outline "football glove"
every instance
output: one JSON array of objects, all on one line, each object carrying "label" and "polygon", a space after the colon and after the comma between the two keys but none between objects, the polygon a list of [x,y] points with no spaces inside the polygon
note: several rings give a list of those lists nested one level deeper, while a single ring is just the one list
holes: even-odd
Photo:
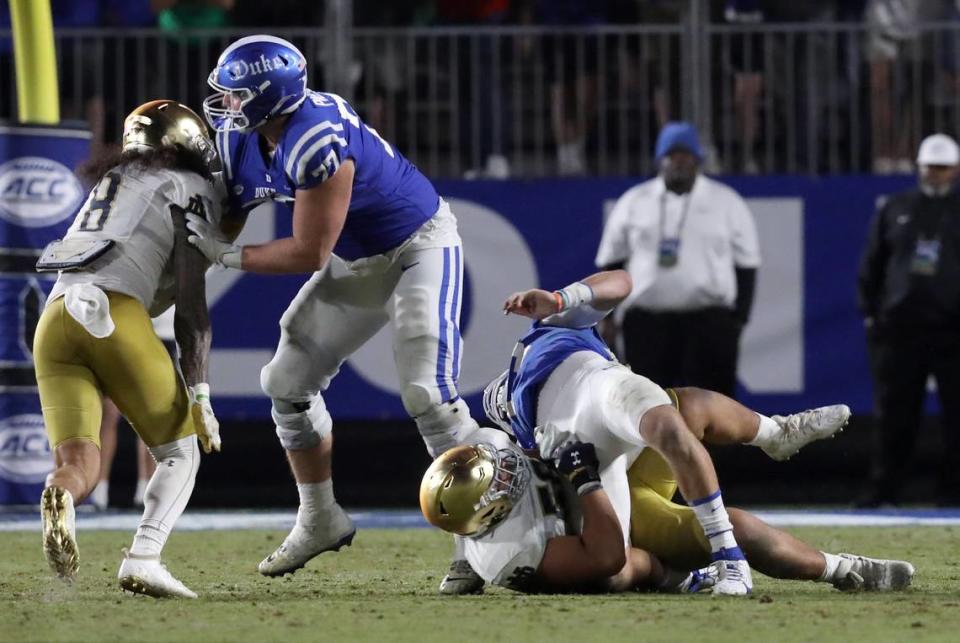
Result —
[{"label": "football glove", "polygon": [[572,442],[563,447],[559,451],[555,465],[558,471],[568,478],[580,496],[585,495],[602,487],[599,474],[599,463],[592,443]]},{"label": "football glove", "polygon": [[198,438],[205,453],[221,452],[221,440],[219,432],[219,424],[211,405],[209,383],[199,383],[188,388],[190,399],[190,408]]},{"label": "football glove", "polygon": [[222,238],[219,231],[212,224],[202,217],[191,213],[187,215],[187,228],[192,234],[187,237],[188,242],[194,246],[211,262],[230,268],[241,269],[242,247],[231,243]]},{"label": "football glove", "polygon": [[575,435],[571,432],[560,428],[553,424],[549,423],[544,425],[539,425],[534,428],[534,438],[540,453],[541,459],[548,461],[552,461],[556,460],[561,449],[567,444],[576,440]]}]

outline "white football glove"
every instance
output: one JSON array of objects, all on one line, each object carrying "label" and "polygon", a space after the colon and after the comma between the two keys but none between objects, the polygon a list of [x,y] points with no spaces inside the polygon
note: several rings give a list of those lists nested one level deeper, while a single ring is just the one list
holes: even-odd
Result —
[{"label": "white football glove", "polygon": [[205,453],[221,452],[221,440],[219,432],[219,424],[211,405],[209,383],[199,383],[188,388],[190,398],[191,412],[198,438]]},{"label": "white football glove", "polygon": [[569,431],[563,430],[552,424],[547,424],[535,427],[534,432],[534,437],[539,449],[541,455],[541,459],[551,461],[555,460],[563,446],[578,440],[575,434]]},{"label": "white football glove", "polygon": [[231,243],[221,237],[218,229],[205,219],[192,213],[187,215],[187,228],[192,234],[187,238],[188,242],[196,247],[211,262],[230,268],[241,269],[242,247]]}]

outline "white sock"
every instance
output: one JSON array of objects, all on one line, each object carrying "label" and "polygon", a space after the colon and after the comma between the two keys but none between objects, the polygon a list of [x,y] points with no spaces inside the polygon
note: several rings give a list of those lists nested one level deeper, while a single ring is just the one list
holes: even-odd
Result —
[{"label": "white sock", "polygon": [[133,504],[136,506],[143,506],[144,502],[144,497],[146,489],[148,483],[148,479],[138,479],[133,497]]},{"label": "white sock", "polygon": [[90,494],[91,503],[98,509],[104,509],[108,506],[109,490],[109,480],[100,480],[93,490]]},{"label": "white sock", "polygon": [[297,519],[297,523],[305,527],[313,526],[319,513],[329,511],[337,504],[334,496],[332,478],[318,483],[298,483],[297,485],[300,502]]},{"label": "white sock", "polygon": [[466,560],[465,547],[466,541],[466,537],[458,535],[454,535],[455,544],[455,548],[454,553],[453,560]]},{"label": "white sock", "polygon": [[781,431],[780,427],[777,423],[767,416],[757,413],[759,420],[759,424],[758,431],[755,437],[746,444],[759,447],[765,446],[770,443],[773,439],[779,435]]},{"label": "white sock", "polygon": [[144,512],[129,553],[143,557],[159,557],[163,547],[175,523],[186,507],[193,489],[200,458],[196,436],[192,435],[170,443],[149,448],[157,463],[157,468],[146,487],[144,495]]},{"label": "white sock", "polygon": [[825,559],[825,569],[818,580],[822,582],[832,582],[837,579],[834,578],[843,559],[836,555],[824,552],[821,552]]},{"label": "white sock", "polygon": [[703,530],[709,541],[711,548],[711,555],[713,560],[724,559],[745,559],[734,537],[732,524],[724,506],[720,490],[704,498],[693,501],[691,505]]}]

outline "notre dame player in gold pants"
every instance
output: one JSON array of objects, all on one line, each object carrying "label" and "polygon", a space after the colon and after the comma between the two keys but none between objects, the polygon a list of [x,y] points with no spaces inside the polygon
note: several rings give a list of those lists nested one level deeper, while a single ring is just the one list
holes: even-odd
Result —
[{"label": "notre dame player in gold pants", "polygon": [[[140,106],[126,118],[121,150],[90,161],[85,171],[96,183],[65,237],[45,248],[37,269],[61,271],[34,335],[34,359],[43,415],[56,462],[41,498],[44,552],[51,567],[61,578],[72,579],[80,565],[73,510],[96,486],[100,468],[99,431],[102,395],[110,396],[146,444],[159,465],[146,488],[143,517],[118,574],[123,589],[155,596],[197,597],[160,564],[160,553],[174,524],[189,500],[199,463],[198,436],[206,453],[220,449],[219,427],[210,404],[207,365],[211,336],[205,293],[206,259],[186,241],[185,214],[190,212],[219,222],[221,199],[209,168],[217,157],[203,121],[186,106],[163,99]],[[150,319],[173,304],[182,379],[152,327]]]}]

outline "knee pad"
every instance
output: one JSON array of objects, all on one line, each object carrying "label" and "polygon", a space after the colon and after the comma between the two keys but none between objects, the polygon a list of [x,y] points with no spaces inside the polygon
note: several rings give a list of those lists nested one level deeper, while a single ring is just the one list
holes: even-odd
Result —
[{"label": "knee pad", "polygon": [[306,402],[293,402],[282,400],[275,400],[271,411],[272,417],[276,425],[276,432],[283,448],[287,450],[303,450],[313,448],[325,438],[332,433],[332,419],[327,410],[322,396],[318,395],[309,402],[309,406],[305,408]]},{"label": "knee pad", "polygon": [[401,400],[406,411],[412,418],[416,418],[428,412],[439,400],[439,392],[434,388],[415,383],[411,383],[406,385],[401,394]]},{"label": "knee pad", "polygon": [[431,456],[435,458],[451,448],[464,444],[479,427],[470,415],[469,409],[462,399],[458,398],[451,402],[431,405],[428,410],[414,418],[422,437]]}]

